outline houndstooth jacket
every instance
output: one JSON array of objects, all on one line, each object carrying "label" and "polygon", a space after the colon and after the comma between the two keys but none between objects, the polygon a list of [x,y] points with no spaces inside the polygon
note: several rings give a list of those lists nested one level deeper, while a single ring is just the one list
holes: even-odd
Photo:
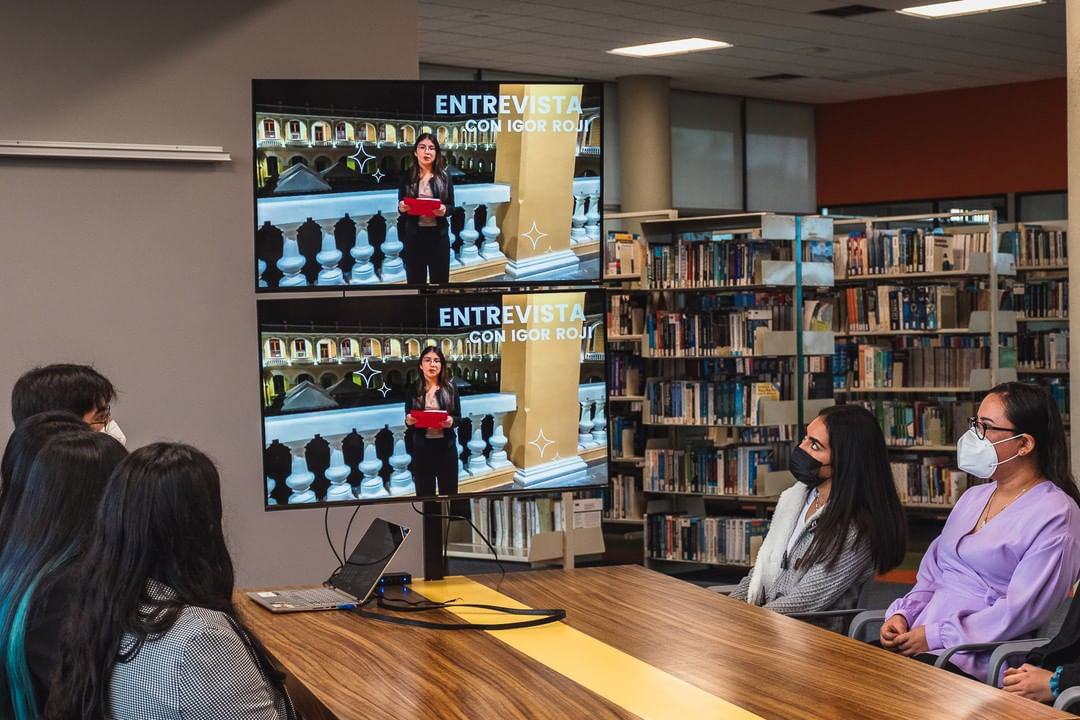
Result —
[{"label": "houndstooth jacket", "polygon": [[[114,666],[111,687],[111,719],[116,720],[287,720],[290,700],[281,694],[267,681],[254,656],[224,613],[190,605],[184,608],[171,628],[160,636],[148,637],[137,654],[128,662],[117,662]],[[151,583],[152,594],[168,593],[169,589],[158,583]],[[124,636],[121,651],[129,650],[134,641],[133,636]]]},{"label": "houndstooth jacket", "polygon": [[[788,555],[787,545],[810,490],[800,482],[779,496],[770,527],[751,572],[741,581],[731,597],[770,609],[783,614],[855,608],[861,587],[874,576],[871,548],[866,540],[856,543],[854,529],[850,530],[842,553],[831,568],[819,563],[809,567],[797,568],[797,561],[807,553],[813,541],[821,509],[810,518]],[[830,619],[819,624],[841,633],[846,623],[843,619]]]}]

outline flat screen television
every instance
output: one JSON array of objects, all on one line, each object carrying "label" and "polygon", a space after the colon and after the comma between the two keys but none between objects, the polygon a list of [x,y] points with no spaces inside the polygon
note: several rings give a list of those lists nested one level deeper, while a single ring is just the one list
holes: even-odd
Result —
[{"label": "flat screen television", "polygon": [[520,292],[367,293],[362,296],[260,298],[258,302],[264,461],[264,497],[267,509],[444,498],[479,494],[531,493],[603,487],[607,482],[606,376],[604,295],[600,289],[582,288]]},{"label": "flat screen television", "polygon": [[602,85],[598,83],[520,83],[339,80],[253,80],[253,100],[256,288],[263,293],[355,286],[420,286],[596,283],[600,278],[602,183]]}]

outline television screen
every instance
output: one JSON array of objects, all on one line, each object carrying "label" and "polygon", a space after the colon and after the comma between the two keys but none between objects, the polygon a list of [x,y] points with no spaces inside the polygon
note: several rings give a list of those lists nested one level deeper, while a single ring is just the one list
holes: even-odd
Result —
[{"label": "television screen", "polygon": [[321,504],[408,500],[480,493],[574,489],[607,485],[607,460],[605,335],[603,291],[576,287],[561,291],[416,294],[375,293],[346,297],[261,299],[258,303],[261,354],[265,495],[267,509]]},{"label": "television screen", "polygon": [[265,292],[304,288],[403,284],[414,287],[454,284],[595,283],[600,276],[602,84],[598,83],[548,83],[254,80],[253,84],[256,286]]}]

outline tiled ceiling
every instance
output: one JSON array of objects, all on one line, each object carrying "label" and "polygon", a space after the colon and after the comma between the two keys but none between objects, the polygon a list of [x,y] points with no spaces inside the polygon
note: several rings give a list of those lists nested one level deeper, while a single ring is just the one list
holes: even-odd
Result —
[{"label": "tiled ceiling", "polygon": [[[420,61],[426,63],[608,81],[627,74],[660,74],[672,77],[672,87],[783,100],[820,103],[1060,77],[1065,74],[1065,0],[1050,0],[1046,5],[943,20],[923,20],[890,11],[917,3],[912,0],[869,0],[860,4],[890,10],[843,19],[811,13],[848,4],[845,0],[742,0],[663,2],[659,0],[419,0]],[[665,58],[635,59],[606,54],[611,48],[699,35],[732,43],[734,48]],[[806,76],[782,81],[752,79],[772,75]]]}]

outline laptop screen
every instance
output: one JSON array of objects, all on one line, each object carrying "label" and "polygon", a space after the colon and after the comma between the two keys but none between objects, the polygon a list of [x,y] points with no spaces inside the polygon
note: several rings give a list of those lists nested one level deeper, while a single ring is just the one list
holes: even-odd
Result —
[{"label": "laptop screen", "polygon": [[329,580],[330,584],[362,601],[366,600],[407,535],[409,529],[380,519],[375,519],[353,550],[342,569]]}]

